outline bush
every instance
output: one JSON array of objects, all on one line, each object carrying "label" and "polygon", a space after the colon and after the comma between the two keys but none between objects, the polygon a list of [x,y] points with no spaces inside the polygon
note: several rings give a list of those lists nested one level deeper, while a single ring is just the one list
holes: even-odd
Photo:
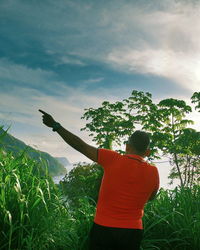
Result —
[{"label": "bush", "polygon": [[79,199],[85,197],[89,198],[88,199],[90,204],[95,206],[97,202],[98,198],[99,189],[101,184],[101,180],[103,175],[103,170],[101,166],[95,163],[91,164],[86,163],[82,164],[80,163],[76,165],[76,167],[71,170],[60,183],[63,191],[64,195],[66,195],[70,204],[75,207],[79,205]]}]

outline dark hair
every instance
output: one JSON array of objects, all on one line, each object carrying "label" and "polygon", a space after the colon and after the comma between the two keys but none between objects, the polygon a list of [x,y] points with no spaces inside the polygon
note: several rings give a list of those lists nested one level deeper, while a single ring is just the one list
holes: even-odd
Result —
[{"label": "dark hair", "polygon": [[138,130],[136,131],[129,137],[128,144],[132,147],[139,153],[144,153],[147,149],[149,147],[150,141],[149,135],[146,132]]}]

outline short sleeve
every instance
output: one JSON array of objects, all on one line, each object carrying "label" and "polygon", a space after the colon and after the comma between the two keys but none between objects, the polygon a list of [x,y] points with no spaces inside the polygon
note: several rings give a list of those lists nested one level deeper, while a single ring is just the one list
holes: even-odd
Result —
[{"label": "short sleeve", "polygon": [[117,160],[120,155],[120,154],[115,151],[107,149],[100,148],[99,150],[98,148],[98,158],[97,162],[105,169],[107,165],[111,165],[115,160]]}]

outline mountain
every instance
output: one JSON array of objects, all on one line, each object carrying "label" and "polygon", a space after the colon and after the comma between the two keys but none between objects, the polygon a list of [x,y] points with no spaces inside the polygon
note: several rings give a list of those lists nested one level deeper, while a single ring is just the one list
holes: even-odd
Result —
[{"label": "mountain", "polygon": [[64,166],[66,166],[64,167],[68,166],[72,164],[68,161],[68,159],[64,157],[53,157],[56,159]]},{"label": "mountain", "polygon": [[37,161],[41,161],[41,159],[45,160],[46,163],[47,161],[48,170],[50,175],[53,176],[64,174],[66,174],[67,171],[65,167],[56,159],[49,154],[45,152],[37,150],[27,145],[22,141],[16,138],[8,133],[0,127],[0,147],[6,152],[12,152],[13,155],[16,156],[25,151],[28,156],[28,157],[32,158]]}]

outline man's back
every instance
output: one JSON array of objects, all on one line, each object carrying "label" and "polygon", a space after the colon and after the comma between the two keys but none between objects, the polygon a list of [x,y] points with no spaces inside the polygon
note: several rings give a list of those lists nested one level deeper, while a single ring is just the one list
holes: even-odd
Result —
[{"label": "man's back", "polygon": [[101,164],[104,169],[104,174],[100,188],[96,214],[95,217],[94,222],[100,225],[111,227],[130,228],[143,229],[142,220],[144,205],[149,199],[153,191],[159,189],[159,177],[157,168],[147,163],[138,155],[121,155],[114,151],[103,149],[98,149],[98,163]]}]

